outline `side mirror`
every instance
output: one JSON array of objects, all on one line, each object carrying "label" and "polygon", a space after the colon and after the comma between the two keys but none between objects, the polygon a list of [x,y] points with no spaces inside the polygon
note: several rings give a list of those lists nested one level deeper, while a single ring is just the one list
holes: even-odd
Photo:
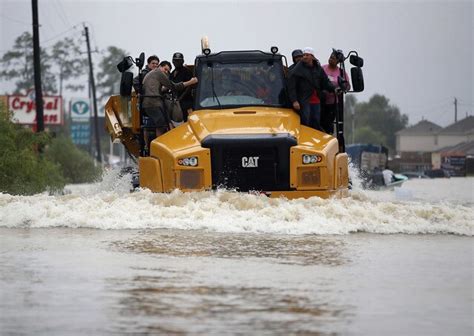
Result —
[{"label": "side mirror", "polygon": [[140,71],[144,65],[145,59],[145,55],[143,51],[136,60],[135,62],[137,66],[139,69]]},{"label": "side mirror", "polygon": [[129,97],[131,96],[133,80],[133,73],[127,71],[122,73],[120,85],[120,95],[123,96]]},{"label": "side mirror", "polygon": [[117,64],[117,68],[119,72],[123,73],[133,66],[133,62],[131,57],[129,56],[126,57],[125,56],[121,62]]},{"label": "side mirror", "polygon": [[352,87],[354,92],[362,92],[364,89],[364,82],[362,70],[360,67],[354,67],[350,69],[352,70],[351,71]]},{"label": "side mirror", "polygon": [[361,68],[363,67],[364,63],[363,58],[360,57],[355,55],[351,55],[350,58],[350,63],[355,66]]}]

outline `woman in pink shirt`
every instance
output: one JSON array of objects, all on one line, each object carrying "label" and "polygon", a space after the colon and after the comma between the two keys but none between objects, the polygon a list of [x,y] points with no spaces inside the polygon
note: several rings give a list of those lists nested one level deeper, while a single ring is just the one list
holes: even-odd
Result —
[{"label": "woman in pink shirt", "polygon": [[[336,115],[336,93],[329,92],[325,91],[325,98],[321,105],[321,126],[326,133],[330,134],[334,134],[334,122]],[[341,88],[339,84],[338,78],[341,77],[341,70],[338,66],[339,63],[336,56],[336,52],[334,49],[328,60],[328,64],[323,65],[323,68],[329,79],[336,88],[340,88],[344,91],[350,90],[349,78],[346,72],[344,70],[345,87]],[[343,99],[342,94],[338,94],[337,100]]]}]

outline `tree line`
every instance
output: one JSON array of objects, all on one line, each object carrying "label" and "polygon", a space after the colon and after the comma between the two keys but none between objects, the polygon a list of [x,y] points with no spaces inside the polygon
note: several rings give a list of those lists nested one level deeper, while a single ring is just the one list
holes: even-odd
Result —
[{"label": "tree line", "polygon": [[[396,139],[395,133],[408,125],[408,116],[401,113],[397,106],[390,104],[389,99],[383,95],[375,94],[366,102],[358,102],[354,96],[347,95],[344,114],[346,143],[364,143],[381,144],[387,146],[391,151],[395,151]],[[41,61],[43,88],[49,94],[62,94],[64,88],[74,91],[84,90],[88,71],[87,55],[80,51],[85,49],[82,41],[69,37],[57,42],[50,48],[43,48],[41,52]],[[0,78],[15,82],[15,93],[24,93],[34,86],[33,61],[33,45],[31,33],[25,32],[16,39],[12,49],[4,54],[0,60],[2,67]],[[115,65],[128,54],[125,50],[111,45],[105,49],[98,65],[98,71],[95,70],[98,96],[101,100],[117,93],[120,80],[120,75]]]},{"label": "tree line", "polygon": [[344,110],[344,131],[346,144],[357,143],[380,144],[386,146],[392,154],[396,148],[396,132],[406,128],[408,124],[408,116],[401,113],[399,108],[395,105],[391,104],[388,98],[379,94],[375,94],[370,98],[368,102],[358,102],[354,95],[346,95]]},{"label": "tree line", "polygon": [[[42,86],[45,94],[56,95],[63,95],[65,89],[73,91],[87,90],[88,72],[89,67],[84,42],[77,38],[67,37],[48,48],[41,48],[41,57]],[[34,87],[33,54],[33,41],[31,32],[24,32],[15,39],[12,49],[4,53],[0,60],[1,68],[0,79],[13,82],[15,86],[13,94],[24,94],[30,89]],[[116,68],[116,64],[128,54],[125,50],[110,45],[104,51],[95,71],[98,95],[99,99],[105,98],[117,92],[116,88],[120,80],[120,74]]]},{"label": "tree line", "polygon": [[[11,117],[5,105],[0,101],[0,149],[0,193],[8,193],[14,195],[31,195],[46,191],[52,193],[61,192],[67,183],[87,183],[96,181],[101,177],[102,169],[95,166],[93,160],[86,152],[82,151],[75,146],[70,138],[64,137],[53,137],[48,132],[35,133],[30,129],[12,122]],[[42,147],[42,151],[37,150]]]}]

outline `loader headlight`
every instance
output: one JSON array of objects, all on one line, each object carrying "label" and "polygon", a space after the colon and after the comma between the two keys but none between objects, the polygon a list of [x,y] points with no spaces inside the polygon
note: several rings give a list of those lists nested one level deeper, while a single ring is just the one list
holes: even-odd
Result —
[{"label": "loader headlight", "polygon": [[198,157],[194,156],[193,157],[189,157],[178,159],[178,165],[184,166],[188,166],[195,167],[198,165]]},{"label": "loader headlight", "polygon": [[321,162],[322,158],[321,156],[314,154],[303,154],[302,156],[302,160],[303,164],[311,164]]}]

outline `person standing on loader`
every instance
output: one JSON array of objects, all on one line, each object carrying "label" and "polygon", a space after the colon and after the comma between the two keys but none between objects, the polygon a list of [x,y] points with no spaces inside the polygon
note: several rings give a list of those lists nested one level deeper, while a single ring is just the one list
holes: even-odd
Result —
[{"label": "person standing on loader", "polygon": [[293,49],[292,56],[293,64],[289,66],[288,70],[290,71],[295,67],[298,62],[300,62],[303,57],[303,53],[301,49],[295,49],[294,51]]},{"label": "person standing on loader", "polygon": [[[192,77],[192,73],[184,64],[184,57],[182,53],[178,52],[173,54],[172,62],[175,68],[170,75],[171,80],[176,83],[189,81]],[[186,123],[188,115],[192,110],[193,101],[191,91],[189,87],[183,91],[178,92],[178,99],[183,115],[183,119]]]},{"label": "person standing on loader", "polygon": [[[345,60],[342,51],[333,49],[333,50],[328,60],[328,64],[323,65],[323,69],[332,83],[336,87],[340,87],[341,90],[345,92],[351,89],[347,72],[341,70],[337,65]],[[342,92],[338,95],[330,92],[325,92],[321,107],[321,126],[325,132],[332,135],[334,132],[334,121],[336,117],[336,111],[338,100],[343,99]],[[344,72],[344,78],[341,78],[341,72]]]},{"label": "person standing on loader", "polygon": [[[160,61],[158,57],[159,56],[153,55],[149,56],[147,60],[147,64],[144,69],[143,68],[141,72],[142,80],[143,80],[146,74],[151,71],[155,69],[159,66]],[[139,76],[135,76],[133,80],[133,87],[136,93],[137,92],[139,91]]]},{"label": "person standing on loader", "polygon": [[[171,65],[168,61],[163,61],[157,68],[149,72],[145,77],[143,81],[143,93],[142,112],[153,120],[156,128],[156,136],[164,134],[169,128],[169,118],[166,110],[165,112],[163,97],[163,87],[175,92],[197,83],[198,81],[196,77],[194,77],[187,81],[176,83],[171,81],[168,76],[169,76]],[[149,142],[147,138],[145,141],[148,147]]]},{"label": "person standing on loader", "polygon": [[323,90],[334,92],[335,88],[329,80],[326,74],[320,64],[315,57],[314,50],[308,47],[303,50],[303,59],[290,71],[288,81],[288,91],[290,100],[294,110],[299,112],[301,120],[301,124],[307,126],[311,127],[317,130],[321,130],[320,121],[320,97]]}]

